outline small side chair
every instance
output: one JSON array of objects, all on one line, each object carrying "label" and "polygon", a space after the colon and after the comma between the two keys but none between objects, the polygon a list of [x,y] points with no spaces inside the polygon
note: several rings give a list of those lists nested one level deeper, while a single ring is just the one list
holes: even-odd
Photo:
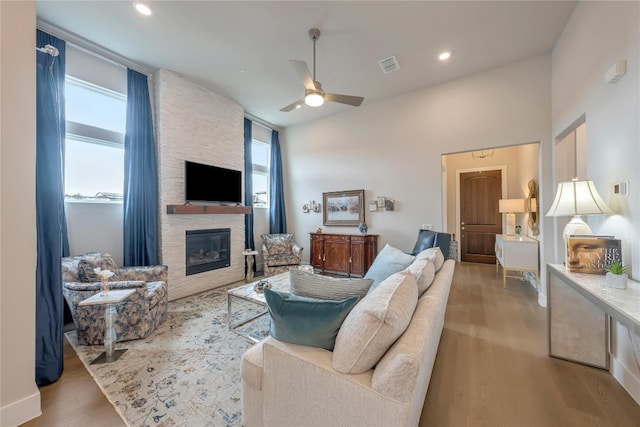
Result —
[{"label": "small side chair", "polygon": [[111,255],[94,252],[82,255],[62,258],[63,294],[70,309],[77,331],[78,343],[82,345],[103,345],[105,329],[104,305],[91,305],[79,306],[80,302],[101,291],[101,283],[92,270],[97,267],[116,273],[108,282],[110,289],[135,289],[136,292],[121,302],[117,304],[116,327],[117,341],[124,341],[148,337],[166,317],[168,303],[167,266],[162,265],[145,267],[118,267]]},{"label": "small side chair", "polygon": [[303,248],[295,244],[293,240],[294,234],[262,234],[263,243],[262,248],[262,254],[264,262],[264,276],[267,277],[286,272],[291,268],[301,265]]}]

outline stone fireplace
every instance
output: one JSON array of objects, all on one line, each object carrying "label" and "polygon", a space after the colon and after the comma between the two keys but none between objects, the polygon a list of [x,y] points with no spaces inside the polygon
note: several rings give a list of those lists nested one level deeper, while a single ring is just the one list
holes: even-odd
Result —
[{"label": "stone fireplace", "polygon": [[185,261],[186,267],[185,275],[191,275],[230,266],[230,228],[223,228],[221,229],[187,230],[186,233],[185,251],[186,257]]},{"label": "stone fireplace", "polygon": [[[167,70],[161,70],[153,75],[157,148],[158,152],[160,244],[161,262],[168,266],[169,299],[173,300],[243,280],[245,257],[241,254],[245,246],[244,220],[246,215],[237,213],[199,212],[182,213],[169,211],[169,205],[183,205],[185,200],[184,187],[185,160],[237,170],[244,170],[244,109],[239,104],[185,79]],[[194,234],[194,242],[202,247],[192,250],[186,240],[191,238],[191,231],[225,229],[230,231],[229,239],[226,243],[226,252],[218,243],[199,241],[202,236]],[[205,271],[203,266],[210,264],[225,267]],[[226,262],[219,263],[218,256],[227,258]],[[189,274],[190,268],[194,267],[194,274]],[[188,266],[191,259],[193,266]]]}]

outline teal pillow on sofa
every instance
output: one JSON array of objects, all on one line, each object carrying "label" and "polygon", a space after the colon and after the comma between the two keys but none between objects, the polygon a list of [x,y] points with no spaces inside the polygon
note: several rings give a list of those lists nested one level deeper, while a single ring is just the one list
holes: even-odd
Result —
[{"label": "teal pillow on sofa", "polygon": [[354,296],[341,301],[323,300],[292,295],[282,292],[265,289],[264,293],[271,318],[270,332],[273,337],[281,341],[333,350],[338,332],[344,320],[359,300],[359,296]]},{"label": "teal pillow on sofa", "polygon": [[376,257],[373,263],[365,275],[365,278],[373,279],[373,283],[369,291],[370,292],[380,283],[393,274],[405,269],[415,260],[415,256],[407,254],[398,249],[386,244]]}]

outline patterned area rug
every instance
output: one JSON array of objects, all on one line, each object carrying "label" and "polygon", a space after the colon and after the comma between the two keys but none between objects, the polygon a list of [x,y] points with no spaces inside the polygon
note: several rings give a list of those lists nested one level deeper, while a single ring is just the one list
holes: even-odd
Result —
[{"label": "patterned area rug", "polygon": [[[135,426],[241,426],[240,375],[241,355],[252,345],[247,339],[227,330],[227,291],[236,284],[170,302],[167,318],[148,339],[117,343],[116,347],[129,349],[114,363],[89,365],[103,350],[102,346],[78,346],[75,331],[67,332],[66,337],[94,379],[128,425]],[[244,330],[257,338],[267,336],[269,327],[268,316],[264,316],[244,326]],[[259,307],[250,303],[233,303],[234,319],[243,319],[259,311]]]}]

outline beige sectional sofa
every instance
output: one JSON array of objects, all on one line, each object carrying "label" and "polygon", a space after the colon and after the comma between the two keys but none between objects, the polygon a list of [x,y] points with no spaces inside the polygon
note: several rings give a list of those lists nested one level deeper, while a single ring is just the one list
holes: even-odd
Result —
[{"label": "beige sectional sofa", "polygon": [[[420,280],[420,271],[413,270],[412,278],[407,270],[390,277],[413,294],[407,297],[417,299],[407,327],[385,352],[372,368],[360,373],[343,373],[334,368],[344,371],[345,361],[344,355],[337,361],[339,346],[358,345],[360,330],[345,330],[345,328],[355,328],[357,324],[347,318],[339,331],[334,352],[323,349],[284,342],[268,337],[248,350],[242,358],[242,390],[243,422],[244,427],[266,426],[417,426],[427,391],[443,326],[448,297],[455,266],[454,260],[441,260],[434,265],[441,264],[429,288],[420,296],[412,289]],[[352,313],[358,309],[358,305],[385,304],[382,294],[372,291],[356,305]],[[364,357],[371,353],[370,348],[364,348]],[[433,265],[423,270],[434,272]],[[401,287],[393,285],[393,292]],[[371,344],[369,339],[363,345]]]}]

